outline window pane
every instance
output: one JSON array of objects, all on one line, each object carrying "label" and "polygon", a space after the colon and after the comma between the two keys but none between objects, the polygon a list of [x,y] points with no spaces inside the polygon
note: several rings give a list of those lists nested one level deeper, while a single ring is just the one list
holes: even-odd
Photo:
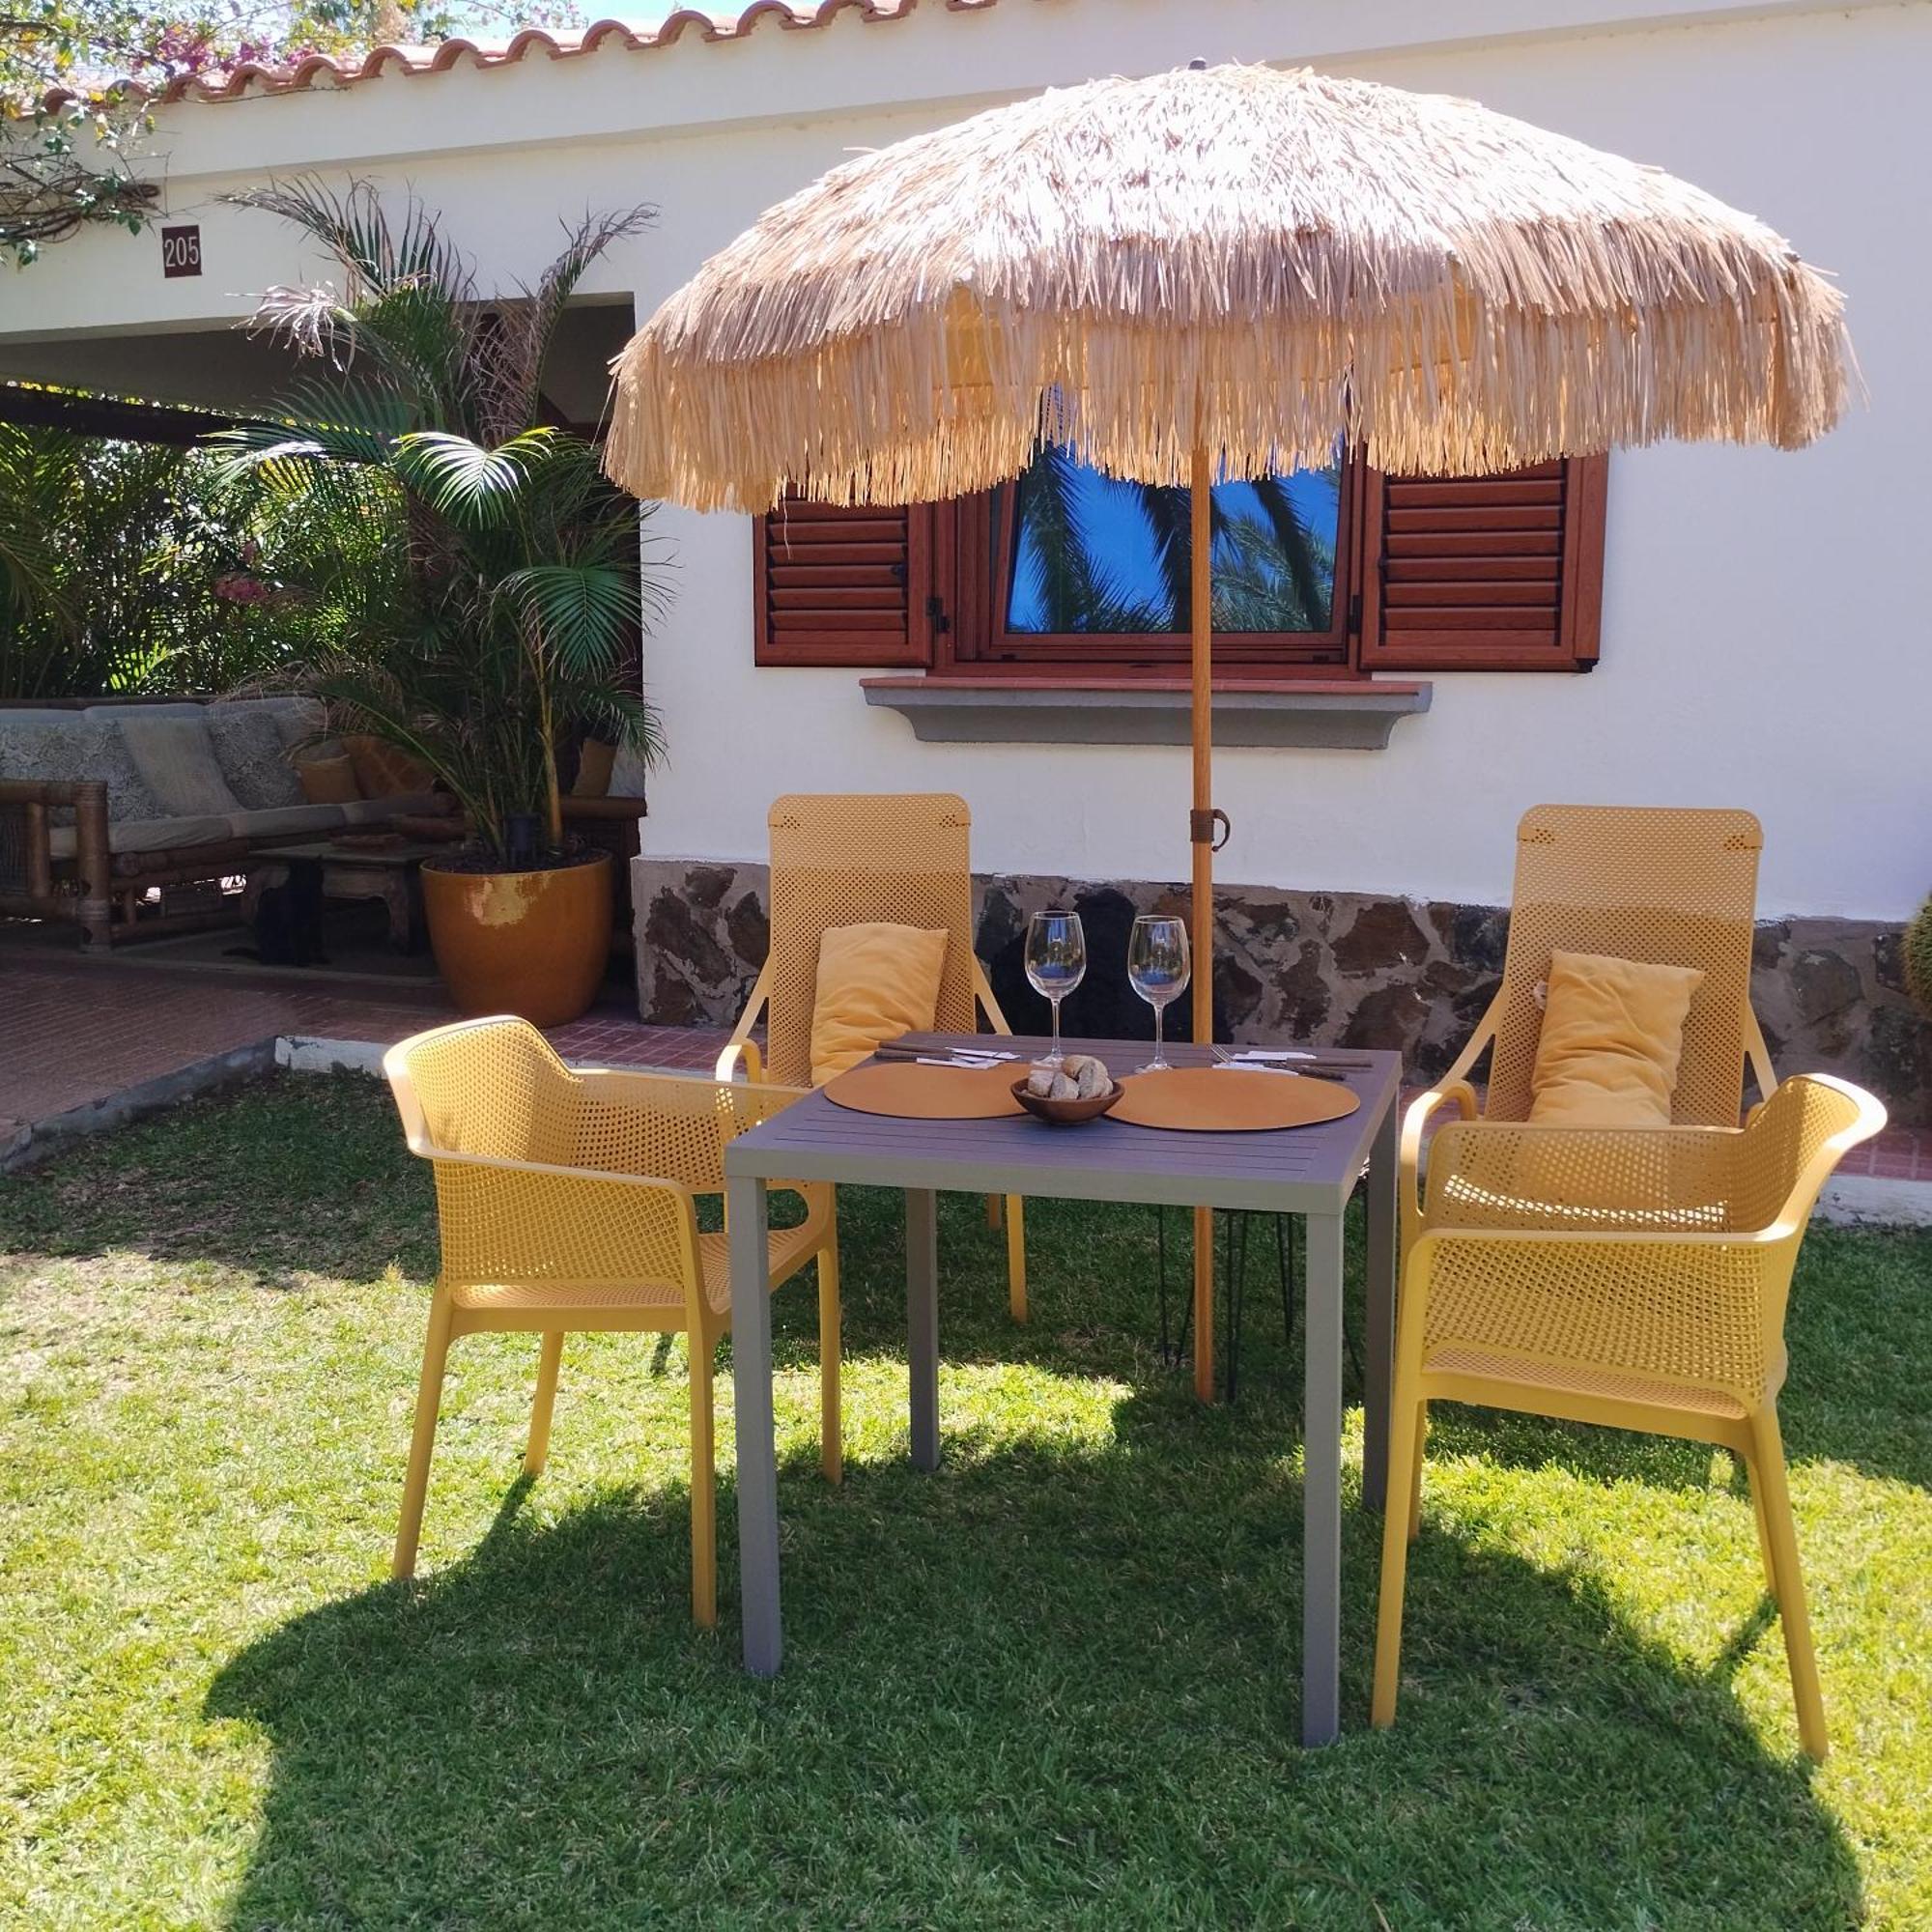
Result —
[{"label": "window pane", "polygon": [[[1189,627],[1191,554],[1189,493],[1184,489],[1144,485],[1108,478],[1057,447],[1042,450],[1015,485],[1014,552],[1006,620],[1009,634],[1183,634]],[[1212,494],[1213,625],[1223,632],[1325,633],[1332,625],[1341,469],[1336,468],[1217,485]]]}]

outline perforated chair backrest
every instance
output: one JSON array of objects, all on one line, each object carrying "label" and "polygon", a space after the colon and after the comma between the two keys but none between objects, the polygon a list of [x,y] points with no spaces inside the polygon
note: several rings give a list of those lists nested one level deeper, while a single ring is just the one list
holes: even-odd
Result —
[{"label": "perforated chair backrest", "polygon": [[1485,1113],[1494,1121],[1526,1120],[1542,1014],[1537,993],[1557,949],[1700,969],[1706,977],[1690,1005],[1672,1115],[1682,1124],[1737,1126],[1744,1085],[1756,883],[1762,831],[1754,814],[1731,810],[1538,806],[1525,813],[1519,827],[1513,907]]},{"label": "perforated chair backrest", "polygon": [[576,1157],[582,1086],[534,1027],[520,1019],[501,1018],[440,1028],[404,1042],[384,1059],[407,1131],[418,1129],[441,1151],[568,1166]]},{"label": "perforated chair backrest", "polygon": [[767,1060],[771,1078],[783,1085],[810,1085],[810,1038],[820,941],[827,929],[855,923],[891,923],[949,933],[935,1023],[940,1031],[972,1032],[976,1026],[968,807],[956,794],[787,795],[777,800],[769,812],[771,926]]}]

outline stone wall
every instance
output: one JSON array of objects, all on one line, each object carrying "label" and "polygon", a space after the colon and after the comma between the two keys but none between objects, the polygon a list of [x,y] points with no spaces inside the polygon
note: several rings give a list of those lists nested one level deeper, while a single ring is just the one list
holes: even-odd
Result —
[{"label": "stone wall", "polygon": [[[1396,1048],[1425,1079],[1443,1071],[1486,1007],[1499,977],[1507,938],[1508,909],[1347,894],[1305,894],[1230,885],[1216,891],[1221,944],[1216,972],[1217,1033],[1237,1041],[1294,1041]],[[1762,923],[1755,941],[1754,1000],[1779,1071],[1837,1071],[1881,1094],[1900,1123],[1932,1124],[1932,1028],[1904,996],[1897,927],[1844,920],[1805,919]],[[765,867],[642,857],[633,861],[639,1009],[646,1021],[683,1025],[731,1025],[748,998],[768,945]],[[1043,1003],[1033,1015],[1017,958],[1032,911],[1070,903],[1110,942],[1136,910],[1185,911],[1185,888],[1138,882],[1098,884],[1046,876],[990,875],[976,881],[976,946],[1014,1026],[1045,1028]],[[1094,1031],[1145,1034],[1147,1013],[1096,961],[1084,992]],[[1186,1037],[1184,1003],[1170,1013],[1173,1037]],[[1081,1030],[1072,1001],[1065,1013],[1069,1032]]]}]

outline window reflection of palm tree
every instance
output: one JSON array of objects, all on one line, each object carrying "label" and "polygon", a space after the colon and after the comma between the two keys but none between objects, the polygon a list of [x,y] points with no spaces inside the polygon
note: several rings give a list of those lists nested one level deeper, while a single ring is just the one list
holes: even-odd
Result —
[{"label": "window reflection of palm tree", "polygon": [[[1192,559],[1189,494],[1184,488],[1108,480],[1105,488],[1128,496],[1146,526],[1160,590],[1152,597],[1124,582],[1083,518],[1080,497],[1087,473],[1067,448],[1046,444],[1017,481],[1015,508],[1019,541],[1014,563],[1037,617],[1032,628],[1043,634],[1166,633],[1184,630],[1191,600]],[[1211,506],[1215,628],[1230,631],[1321,630],[1330,622],[1333,547],[1310,528],[1284,478],[1266,476],[1248,485],[1262,515],[1231,515],[1218,495]]]}]

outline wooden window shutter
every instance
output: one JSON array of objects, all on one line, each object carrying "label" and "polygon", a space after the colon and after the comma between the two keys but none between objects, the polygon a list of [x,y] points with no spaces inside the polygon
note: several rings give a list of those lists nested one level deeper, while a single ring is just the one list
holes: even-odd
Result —
[{"label": "wooden window shutter", "polygon": [[754,522],[754,659],[758,665],[923,668],[931,659],[933,506],[847,508],[791,499]]},{"label": "wooden window shutter", "polygon": [[1366,670],[1589,669],[1598,659],[1607,459],[1593,456],[1551,462],[1504,475],[1471,478],[1404,478],[1367,471],[1360,583],[1360,665]]}]

